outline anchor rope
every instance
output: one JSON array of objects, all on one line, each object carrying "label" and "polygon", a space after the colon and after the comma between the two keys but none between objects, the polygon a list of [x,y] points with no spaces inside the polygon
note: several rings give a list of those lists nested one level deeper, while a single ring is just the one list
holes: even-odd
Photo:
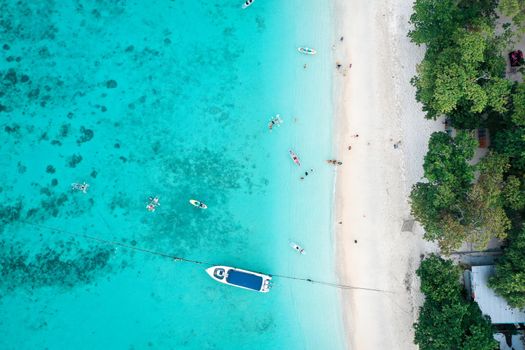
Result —
[{"label": "anchor rope", "polygon": [[[40,224],[19,220],[18,222],[31,226],[43,229],[80,237],[100,243],[113,246],[117,246],[132,250],[167,258],[177,261],[191,263],[199,265],[214,266],[219,264],[182,257],[167,253],[140,247],[120,242],[102,238],[97,236],[82,233],[74,232],[67,230]],[[300,277],[280,274],[269,274],[271,273],[257,272],[264,274],[285,279],[301,281],[347,290],[360,290],[384,293],[394,293],[391,291],[372,288],[360,287],[337,283],[322,281],[304,277]]]}]

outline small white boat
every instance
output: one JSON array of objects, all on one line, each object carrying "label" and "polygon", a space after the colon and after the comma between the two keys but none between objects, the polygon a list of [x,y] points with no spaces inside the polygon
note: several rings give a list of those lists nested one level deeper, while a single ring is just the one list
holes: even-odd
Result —
[{"label": "small white boat", "polygon": [[202,209],[206,209],[208,208],[207,205],[197,200],[193,199],[189,200],[189,203],[198,208]]},{"label": "small white boat", "polygon": [[244,270],[227,266],[214,266],[207,269],[206,270],[210,277],[218,282],[236,287],[264,293],[269,292],[271,287],[270,282],[272,278],[270,275]]},{"label": "small white boat", "polygon": [[297,155],[291,150],[289,150],[290,157],[291,157],[295,164],[297,164],[298,166],[302,165],[300,163],[300,161]]},{"label": "small white boat", "polygon": [[253,4],[254,0],[246,0],[242,6],[242,9],[245,9]]},{"label": "small white boat", "polygon": [[306,252],[305,249],[301,247],[301,246],[296,243],[292,242],[290,242],[290,247],[294,249],[296,251],[303,255],[307,253]]},{"label": "small white boat", "polygon": [[314,55],[318,52],[315,49],[307,47],[298,47],[298,51],[303,54],[310,55]]}]

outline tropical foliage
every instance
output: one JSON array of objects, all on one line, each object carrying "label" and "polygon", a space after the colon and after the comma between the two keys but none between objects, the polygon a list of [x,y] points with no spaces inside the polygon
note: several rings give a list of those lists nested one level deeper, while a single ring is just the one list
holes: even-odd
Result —
[{"label": "tropical foliage", "polygon": [[[467,133],[461,132],[454,138],[443,132],[432,134],[429,144],[429,150],[424,161],[424,175],[428,182],[420,182],[415,185],[411,193],[412,214],[425,227],[425,239],[437,241],[442,251],[446,253],[458,248],[465,241],[472,242],[482,249],[492,237],[504,239],[511,226],[511,222],[504,209],[505,204],[511,202],[516,206],[520,206],[520,197],[515,179],[505,182],[504,175],[509,168],[508,158],[492,152],[475,167],[468,162],[474,154],[475,142]],[[478,170],[478,180],[474,183],[474,170]]]},{"label": "tropical foliage", "polygon": [[[425,229],[425,239],[438,242],[442,253],[447,254],[459,248],[463,242],[474,242],[478,249],[484,249],[491,238],[500,238],[507,246],[496,266],[496,274],[489,283],[495,291],[506,298],[512,306],[525,308],[525,83],[517,83],[505,78],[506,66],[505,54],[512,50],[513,28],[525,33],[525,0],[415,0],[413,16],[409,19],[413,27],[408,35],[414,43],[427,47],[424,58],[417,68],[417,74],[411,81],[416,89],[416,98],[422,105],[428,119],[446,117],[457,132],[455,138],[443,132],[432,134],[424,164],[424,179],[414,185],[410,197],[412,213]],[[457,272],[450,263],[433,256],[423,262],[418,272],[422,282],[421,289],[427,297],[416,325],[416,343],[423,349],[492,349],[494,345],[490,335],[492,331],[482,317],[476,305],[462,301]],[[473,159],[476,142],[471,136],[476,128],[487,128],[491,137],[490,152],[475,165]],[[496,31],[496,11],[512,19],[514,26],[503,25],[503,30]]]},{"label": "tropical foliage", "polygon": [[422,261],[417,273],[421,280],[421,290],[425,295],[425,302],[421,308],[418,322],[414,324],[415,332],[415,342],[421,350],[450,350],[461,349],[492,350],[498,347],[492,336],[493,332],[489,318],[482,315],[477,304],[465,300],[462,293],[462,287],[459,282],[460,270],[450,262],[437,256],[433,255]]},{"label": "tropical foliage", "polygon": [[499,0],[499,6],[500,12],[504,15],[511,18],[516,26],[523,32],[525,29],[525,0]]},{"label": "tropical foliage", "polygon": [[500,260],[496,267],[496,274],[490,280],[489,285],[499,294],[506,298],[510,306],[521,308],[525,308],[525,226],[521,230],[517,231],[510,241],[510,245],[506,248],[505,253]]},{"label": "tropical foliage", "polygon": [[466,2],[451,0],[417,0],[414,5],[414,13],[410,19],[415,28],[409,32],[409,37],[417,44],[425,44],[427,48],[425,58],[418,67],[418,75],[411,80],[417,90],[416,99],[423,104],[427,117],[433,119],[444,114],[448,114],[454,126],[471,126],[479,121],[481,112],[492,111],[505,112],[511,85],[504,77],[505,62],[500,53],[504,40],[495,34],[494,17],[495,4],[491,1],[470,1]]}]

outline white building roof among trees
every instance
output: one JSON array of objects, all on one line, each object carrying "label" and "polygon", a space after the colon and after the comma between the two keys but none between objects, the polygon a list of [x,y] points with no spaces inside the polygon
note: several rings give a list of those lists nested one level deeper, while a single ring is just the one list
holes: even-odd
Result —
[{"label": "white building roof among trees", "polygon": [[488,266],[473,266],[471,277],[472,297],[478,304],[483,314],[490,316],[491,320],[493,324],[508,324],[525,323],[525,313],[521,310],[512,308],[509,306],[504,298],[496,294],[492,289],[488,287],[488,279],[495,273],[495,269],[493,265]]}]

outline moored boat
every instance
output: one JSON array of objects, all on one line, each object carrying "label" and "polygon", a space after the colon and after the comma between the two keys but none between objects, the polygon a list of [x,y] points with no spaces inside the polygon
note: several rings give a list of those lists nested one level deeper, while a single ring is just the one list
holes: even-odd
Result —
[{"label": "moored boat", "polygon": [[198,208],[203,209],[207,209],[207,205],[197,200],[193,199],[192,199],[188,201],[190,202],[189,203]]},{"label": "moored boat", "polygon": [[251,6],[254,1],[255,0],[247,0],[243,3],[242,8],[242,9],[246,9],[247,7]]},{"label": "moored boat", "polygon": [[213,266],[205,270],[211,277],[218,282],[232,286],[264,293],[269,292],[270,288],[270,282],[272,278],[270,275],[244,270],[227,266]]},{"label": "moored boat", "polygon": [[318,52],[315,49],[311,48],[304,46],[306,47],[298,47],[298,51],[301,53],[308,55],[314,55]]},{"label": "moored boat", "polygon": [[295,164],[297,164],[298,166],[302,165],[300,163],[300,161],[297,155],[291,150],[289,150],[290,157],[291,157]]}]

